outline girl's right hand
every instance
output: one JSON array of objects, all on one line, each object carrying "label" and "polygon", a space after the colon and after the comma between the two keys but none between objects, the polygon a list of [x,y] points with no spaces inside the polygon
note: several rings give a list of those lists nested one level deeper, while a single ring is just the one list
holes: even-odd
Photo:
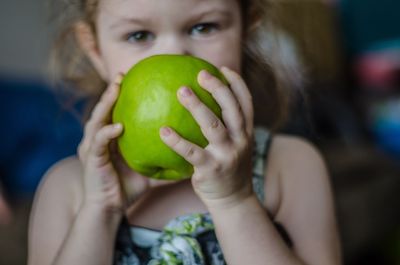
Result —
[{"label": "girl's right hand", "polygon": [[129,168],[121,156],[117,149],[115,139],[122,134],[123,128],[121,124],[111,124],[113,107],[118,97],[120,86],[123,76],[121,73],[102,95],[99,101],[94,108],[90,118],[86,124],[83,138],[78,148],[78,154],[84,170],[84,206],[90,208],[94,207],[106,213],[113,213],[112,215],[122,216],[126,208],[150,188],[175,183],[172,181],[166,181],[151,179],[147,177],[143,176]]},{"label": "girl's right hand", "polygon": [[123,132],[122,124],[111,124],[111,118],[112,108],[119,94],[120,83],[123,77],[121,73],[107,88],[94,108],[90,118],[85,125],[83,137],[78,147],[78,155],[83,168],[84,199],[83,206],[91,208],[94,207],[108,213],[116,214],[122,216],[125,205],[125,200],[117,171],[112,162],[110,150],[110,143]]}]

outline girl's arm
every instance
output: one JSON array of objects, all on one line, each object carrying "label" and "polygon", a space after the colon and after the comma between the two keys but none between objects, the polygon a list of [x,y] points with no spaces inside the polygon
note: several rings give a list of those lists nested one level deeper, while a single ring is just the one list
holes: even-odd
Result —
[{"label": "girl's arm", "polygon": [[29,248],[29,265],[44,265],[81,264],[92,265],[108,264],[112,262],[114,241],[119,223],[124,211],[125,200],[117,170],[112,162],[109,148],[111,141],[121,134],[123,127],[110,124],[112,107],[118,96],[119,86],[123,76],[119,75],[103,94],[100,100],[96,105],[84,129],[84,135],[78,149],[79,161],[75,160],[74,163],[64,162],[56,166],[47,176],[36,197],[31,220]]},{"label": "girl's arm", "polygon": [[209,143],[204,149],[183,138],[171,128],[161,129],[161,136],[165,143],[194,166],[194,173],[191,180],[194,190],[209,210],[215,223],[217,236],[220,241],[226,259],[229,265],[240,264],[280,264],[284,265],[297,264],[339,264],[339,251],[333,212],[332,197],[324,164],[319,154],[307,144],[298,140],[277,147],[275,155],[271,152],[270,156],[279,156],[277,168],[281,186],[281,202],[276,218],[286,227],[295,245],[293,251],[285,245],[263,207],[257,200],[252,188],[251,177],[252,173],[253,121],[254,116],[251,95],[243,79],[236,73],[226,68],[220,68],[229,83],[229,87],[205,71],[201,71],[198,76],[199,84],[211,93],[222,109],[222,119],[218,118],[190,89],[184,87],[179,90],[178,97],[181,103],[193,116],[198,123]]},{"label": "girl's arm", "polygon": [[93,111],[90,118],[85,126],[83,138],[78,149],[79,160],[62,162],[50,171],[36,196],[31,219],[29,246],[29,265],[43,265],[82,264],[89,265],[112,264],[114,244],[119,223],[127,207],[150,188],[171,183],[167,181],[151,180],[129,169],[117,153],[112,152],[112,140],[121,135],[123,129],[121,124],[110,124],[112,108],[119,94],[119,89],[123,76],[119,75],[103,94]]},{"label": "girl's arm", "polygon": [[[285,228],[290,236],[293,243],[293,249],[289,248],[284,242],[257,198],[252,196],[241,202],[230,207],[223,205],[209,208],[216,226],[216,232],[228,264],[286,264],[313,264],[336,265],[341,264],[341,258],[338,235],[335,219],[332,195],[327,172],[320,155],[308,144],[297,139],[285,137],[284,140],[277,137],[270,154],[274,156],[278,152],[279,174],[281,190],[281,201],[275,220],[280,222]],[[274,149],[280,149],[285,151],[273,151]],[[267,192],[270,187],[264,187]]]},{"label": "girl's arm", "polygon": [[117,216],[113,218],[106,218],[102,212],[82,205],[83,190],[80,176],[82,173],[80,162],[76,159],[68,159],[58,164],[49,171],[40,187],[36,196],[32,210],[29,231],[28,254],[28,265],[70,264],[111,264],[114,239],[119,220]]}]

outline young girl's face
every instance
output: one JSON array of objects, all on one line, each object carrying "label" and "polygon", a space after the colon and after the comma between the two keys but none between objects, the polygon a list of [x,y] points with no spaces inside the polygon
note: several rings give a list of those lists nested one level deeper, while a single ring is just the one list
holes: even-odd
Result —
[{"label": "young girl's face", "polygon": [[242,20],[239,0],[99,0],[98,13],[95,23],[98,43],[98,54],[104,80],[111,80],[120,72],[125,73],[133,64],[146,57],[157,54],[187,54],[202,58],[212,63],[218,67],[226,66],[240,73],[242,34]]}]

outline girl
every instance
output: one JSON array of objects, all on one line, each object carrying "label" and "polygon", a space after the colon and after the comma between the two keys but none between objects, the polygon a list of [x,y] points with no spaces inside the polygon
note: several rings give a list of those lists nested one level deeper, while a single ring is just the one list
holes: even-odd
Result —
[{"label": "girl", "polygon": [[[58,163],[47,173],[37,193],[30,221],[29,265],[66,264],[252,264],[340,264],[340,254],[331,189],[326,169],[320,155],[311,145],[300,139],[282,135],[271,136],[266,130],[253,128],[253,121],[262,122],[271,129],[278,124],[285,107],[283,92],[273,78],[272,70],[257,55],[255,36],[264,24],[267,13],[273,10],[268,1],[208,0],[83,0],[70,6],[76,13],[71,16],[59,48],[68,53],[61,53],[61,70],[87,93],[101,92],[104,84],[109,84],[95,106],[86,124],[83,138],[78,150],[78,157],[69,158]],[[173,183],[151,180],[129,169],[115,150],[114,140],[123,132],[122,124],[111,124],[110,113],[117,98],[123,73],[139,60],[155,54],[188,54],[202,58],[220,67],[230,84],[229,89],[204,70],[198,74],[198,82],[212,94],[223,110],[223,119],[219,120],[200,102],[188,87],[181,87],[177,96],[182,104],[192,113],[210,143],[204,150],[183,139],[168,127],[160,128],[160,136],[167,145],[193,164],[195,171],[191,179]],[[71,57],[71,48],[67,40],[74,41],[91,64],[70,64],[79,60]],[[259,98],[264,94],[262,105],[252,98]],[[268,106],[258,115],[261,106]]]}]

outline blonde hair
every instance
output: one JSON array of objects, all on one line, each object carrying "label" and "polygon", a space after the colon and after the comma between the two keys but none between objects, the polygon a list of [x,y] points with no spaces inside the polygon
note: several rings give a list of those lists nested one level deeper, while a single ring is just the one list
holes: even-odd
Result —
[{"label": "blonde hair", "polygon": [[[281,82],[277,73],[278,66],[273,64],[270,55],[265,53],[260,41],[262,31],[268,30],[268,34],[274,34],[274,27],[276,19],[273,12],[274,6],[273,0],[240,0],[245,33],[242,54],[242,74],[253,96],[255,116],[255,124],[261,124],[268,127],[272,130],[280,127],[287,119],[290,94],[290,89]],[[61,29],[55,37],[50,63],[50,75],[53,81],[61,82],[68,87],[73,88],[76,96],[92,99],[89,104],[88,111],[93,107],[93,103],[97,101],[100,95],[106,87],[106,83],[102,80],[79,46],[74,33],[74,27],[79,20],[90,24],[95,32],[94,21],[99,0],[52,0],[51,8],[55,17],[58,21],[58,29]]]}]

